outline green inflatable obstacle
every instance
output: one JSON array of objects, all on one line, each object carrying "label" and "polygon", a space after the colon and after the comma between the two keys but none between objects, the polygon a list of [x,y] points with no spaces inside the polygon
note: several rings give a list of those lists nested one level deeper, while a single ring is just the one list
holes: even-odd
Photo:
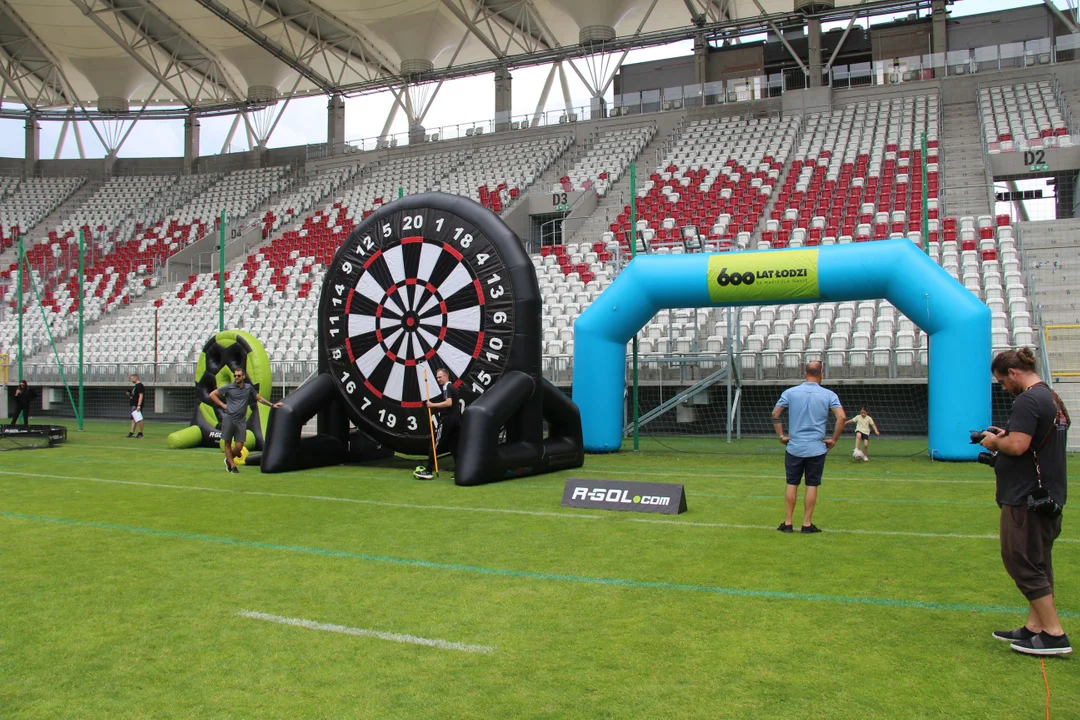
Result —
[{"label": "green inflatable obstacle", "polygon": [[[269,399],[272,388],[272,377],[268,355],[260,342],[252,334],[239,330],[225,330],[215,335],[206,343],[198,360],[195,375],[196,390],[199,403],[194,410],[190,426],[168,435],[168,448],[179,449],[197,447],[220,447],[221,438],[219,410],[208,397],[214,390],[233,381],[233,368],[244,368],[248,379],[262,397]],[[262,449],[270,408],[260,404],[248,410],[246,449]]]}]

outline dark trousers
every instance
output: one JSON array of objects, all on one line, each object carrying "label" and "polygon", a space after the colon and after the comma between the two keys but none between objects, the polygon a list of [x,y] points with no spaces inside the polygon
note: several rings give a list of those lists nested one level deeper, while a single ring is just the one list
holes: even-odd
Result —
[{"label": "dark trousers", "polygon": [[16,425],[20,414],[21,413],[23,420],[23,425],[28,427],[29,421],[29,409],[24,407],[22,408],[16,408],[15,413],[12,418],[10,424],[12,426]]},{"label": "dark trousers", "polygon": [[1050,517],[1031,511],[1025,506],[1012,506],[1006,505],[1001,507],[1000,526],[1001,555],[1005,569],[1029,602],[1054,593],[1054,581],[1051,552],[1054,542],[1061,532],[1062,516]]},{"label": "dark trousers", "polygon": [[[450,453],[456,460],[456,454],[459,436],[459,427],[456,426],[448,429],[444,425],[440,424],[436,432],[436,438],[435,447],[438,454]],[[426,467],[429,471],[433,471],[435,467],[435,453],[429,451]]]}]

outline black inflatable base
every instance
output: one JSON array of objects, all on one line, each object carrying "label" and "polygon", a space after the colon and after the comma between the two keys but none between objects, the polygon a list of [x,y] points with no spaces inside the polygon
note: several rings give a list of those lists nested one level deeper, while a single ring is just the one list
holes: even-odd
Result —
[{"label": "black inflatable base", "polygon": [[[455,484],[462,486],[471,486],[581,467],[585,463],[580,416],[577,406],[561,391],[545,379],[540,378],[539,387],[532,376],[517,370],[506,373],[486,392],[465,410],[456,462]],[[543,437],[543,421],[548,423],[548,437]],[[500,435],[505,429],[506,441],[500,443]]]}]

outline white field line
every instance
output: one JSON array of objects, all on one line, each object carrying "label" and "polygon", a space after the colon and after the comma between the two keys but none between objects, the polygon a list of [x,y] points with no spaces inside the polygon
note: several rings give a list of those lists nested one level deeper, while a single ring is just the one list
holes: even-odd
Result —
[{"label": "white field line", "polygon": [[[872,482],[906,482],[940,484],[993,484],[992,476],[985,479],[961,479],[951,480],[936,478],[923,478],[919,476],[896,474],[889,477],[869,477],[827,473],[826,480]],[[596,473],[661,477],[675,479],[691,477],[701,479],[702,473],[691,470],[674,469],[670,471],[661,471],[639,470],[635,468],[594,470],[582,467],[578,472],[583,473],[597,472]],[[712,471],[719,476],[733,475],[765,479],[785,479],[782,471],[771,471],[762,469],[748,470],[731,470],[718,468]],[[181,451],[163,448],[127,445],[97,445],[96,448],[112,450],[127,450],[141,452],[152,452],[169,453],[177,456]],[[193,469],[207,469],[203,466],[187,465]],[[586,477],[569,471],[566,472],[576,477]],[[90,459],[108,459],[81,456]]]},{"label": "white field line", "polygon": [[[724,529],[776,531],[774,526],[710,522],[703,522],[631,517],[624,513],[602,515],[574,512],[556,512],[465,506],[453,506],[412,503],[400,503],[331,496],[309,495],[157,483],[86,477],[4,471],[0,471],[0,475],[42,478],[191,491],[345,503],[392,508],[458,512],[472,512],[543,517],[576,520],[606,520],[650,524]],[[931,533],[908,531],[892,531],[861,529],[841,529],[829,527],[827,533],[959,539],[998,540],[998,535],[988,534]],[[1055,542],[1062,543],[1080,543],[1080,538],[1059,538]]]},{"label": "white field line", "polygon": [[374,638],[387,641],[432,647],[471,653],[490,654],[496,651],[496,647],[460,643],[439,639],[426,638],[403,634],[372,630],[318,622],[299,618],[292,618],[245,610],[237,612],[238,616],[313,630],[338,633],[360,637]]}]

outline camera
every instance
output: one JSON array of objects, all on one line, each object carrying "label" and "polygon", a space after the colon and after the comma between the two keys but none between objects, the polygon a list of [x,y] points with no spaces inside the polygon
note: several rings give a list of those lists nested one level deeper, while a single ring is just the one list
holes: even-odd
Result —
[{"label": "camera", "polygon": [[[981,463],[993,468],[995,465],[998,452],[982,452],[976,457],[977,462]],[[970,431],[970,443],[977,445],[981,443],[986,431]]]},{"label": "camera", "polygon": [[1027,496],[1027,506],[1029,511],[1050,517],[1055,517],[1061,514],[1063,508],[1054,501],[1046,489],[1040,487]]}]

